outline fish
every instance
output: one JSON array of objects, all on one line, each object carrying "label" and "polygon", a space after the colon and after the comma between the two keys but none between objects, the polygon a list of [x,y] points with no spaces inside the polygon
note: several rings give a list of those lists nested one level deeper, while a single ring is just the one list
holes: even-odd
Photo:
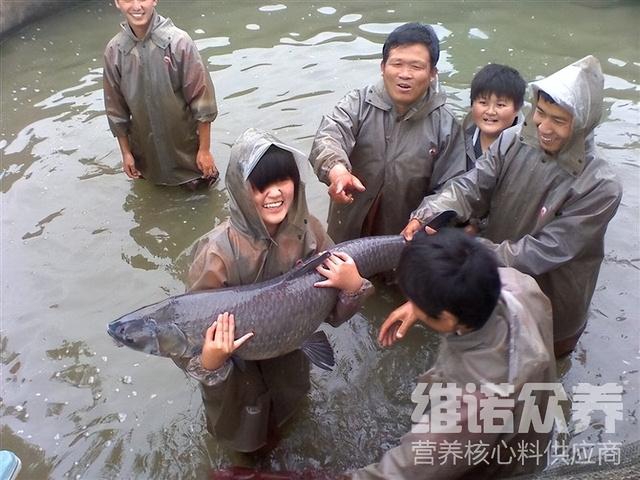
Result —
[{"label": "fish", "polygon": [[315,269],[334,252],[344,252],[352,257],[362,277],[369,278],[375,274],[390,271],[397,267],[405,241],[401,234],[360,238],[341,243],[324,252],[317,254],[285,274],[267,281],[241,286],[191,292],[171,297],[128,313],[108,324],[107,332],[117,343],[148,354],[167,357],[193,357],[201,352],[205,333],[217,315],[226,312],[235,314],[235,335],[237,339],[252,331],[255,335],[234,352],[234,358],[244,360],[261,360],[281,356],[300,348],[316,366],[328,370],[334,365],[333,353],[325,333],[316,329],[329,317],[338,300],[338,289],[313,287],[315,283],[324,279]]},{"label": "fish", "polygon": [[321,332],[313,336],[321,323],[327,319],[338,301],[338,289],[313,287],[315,283],[325,279],[315,269],[335,251],[345,252],[352,257],[362,277],[367,278],[381,272],[393,270],[397,265],[405,242],[401,235],[362,238],[341,243],[326,251],[312,257],[287,273],[270,280],[249,285],[191,292],[171,297],[127,314],[108,324],[108,334],[125,346],[154,355],[173,357],[190,357],[200,353],[206,331],[218,314],[226,312],[234,313],[236,339],[251,331],[255,335],[235,351],[234,356],[243,360],[260,360],[282,356],[301,347],[313,363],[324,368],[332,363],[323,347],[326,339]]}]

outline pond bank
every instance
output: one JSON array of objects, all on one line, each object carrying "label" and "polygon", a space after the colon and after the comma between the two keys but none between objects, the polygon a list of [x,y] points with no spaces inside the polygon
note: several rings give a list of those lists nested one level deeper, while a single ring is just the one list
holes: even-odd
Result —
[{"label": "pond bank", "polygon": [[80,0],[4,0],[0,5],[0,18],[2,18],[2,22],[0,22],[0,40],[5,39],[9,33],[33,21],[67,8],[76,6]]}]

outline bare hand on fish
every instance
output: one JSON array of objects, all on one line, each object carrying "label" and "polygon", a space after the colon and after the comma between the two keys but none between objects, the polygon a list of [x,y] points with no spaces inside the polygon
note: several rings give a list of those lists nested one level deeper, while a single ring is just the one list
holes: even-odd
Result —
[{"label": "bare hand on fish", "polygon": [[254,332],[250,332],[234,341],[235,331],[235,322],[234,315],[227,312],[222,313],[224,314],[219,314],[216,321],[207,329],[202,350],[201,359],[201,363],[204,368],[210,370],[215,370],[221,367],[224,363],[233,353],[237,349],[253,336]]},{"label": "bare hand on fish", "polygon": [[317,267],[315,270],[327,279],[319,282],[314,283],[314,287],[332,287],[343,291],[346,293],[355,293],[361,288],[363,280],[353,259],[347,254],[336,250],[330,257],[325,260],[323,264]]}]

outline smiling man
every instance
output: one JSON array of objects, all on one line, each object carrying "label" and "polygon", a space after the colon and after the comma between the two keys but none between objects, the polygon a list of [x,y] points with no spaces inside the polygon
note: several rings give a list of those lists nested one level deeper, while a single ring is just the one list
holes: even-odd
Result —
[{"label": "smiling man", "polygon": [[477,162],[475,169],[449,183],[439,194],[426,197],[403,232],[408,239],[433,215],[445,210],[456,210],[459,220],[487,216],[487,223],[480,240],[493,250],[502,266],[513,267],[534,277],[552,303],[555,350],[557,357],[570,352],[575,346],[586,325],[589,307],[604,254],[604,236],[609,222],[615,214],[622,196],[621,186],[605,161],[598,156],[592,135],[602,116],[604,79],[598,59],[588,56],[533,84],[533,110],[522,125],[505,130]]},{"label": "smiling man", "polygon": [[182,185],[191,190],[199,187],[212,185],[219,176],[210,148],[211,122],[218,116],[214,88],[211,78],[194,42],[187,33],[175,26],[171,20],[158,14],[156,10],[157,0],[115,0],[115,5],[124,17],[120,32],[110,40],[105,50],[103,83],[105,108],[110,129],[118,142],[122,156],[123,170],[130,179],[144,178],[158,185]]},{"label": "smiling man", "polygon": [[432,193],[449,179],[465,171],[465,153],[461,128],[450,109],[445,105],[446,95],[437,90],[437,64],[439,57],[439,41],[432,27],[416,23],[409,23],[396,28],[387,38],[383,47],[381,67],[382,80],[375,84],[350,92],[339,102],[331,113],[323,117],[311,150],[310,160],[319,179],[328,185],[331,202],[328,221],[328,234],[337,242],[370,235],[397,234],[403,228],[410,213],[425,195]]}]

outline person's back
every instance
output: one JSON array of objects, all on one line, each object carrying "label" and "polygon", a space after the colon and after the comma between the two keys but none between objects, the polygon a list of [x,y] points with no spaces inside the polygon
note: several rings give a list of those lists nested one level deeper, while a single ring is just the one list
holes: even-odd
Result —
[{"label": "person's back", "polygon": [[474,167],[475,163],[504,130],[521,122],[525,118],[519,114],[523,106],[526,83],[517,70],[509,66],[497,64],[487,64],[475,74],[471,84],[470,94],[471,108],[463,124],[467,157],[467,169],[469,170]]},{"label": "person's back", "polygon": [[[537,432],[526,421],[525,400],[519,397],[533,383],[555,382],[555,361],[553,355],[551,305],[533,279],[511,268],[498,269],[496,260],[489,250],[458,230],[444,229],[433,236],[419,235],[405,247],[398,271],[399,287],[410,301],[391,314],[381,327],[379,338],[384,347],[393,344],[418,320],[440,334],[441,343],[435,362],[420,378],[411,398],[417,403],[412,419],[414,424],[411,432],[402,437],[400,445],[386,452],[379,463],[354,472],[354,479],[490,478],[533,470],[543,462],[540,458],[520,459],[505,457],[512,447],[516,452],[519,445],[539,445],[542,452],[551,430]],[[500,417],[513,419],[505,428],[492,428],[492,418],[487,406],[501,396]],[[532,394],[544,419],[548,392],[533,390]],[[449,447],[459,445],[460,456],[457,460],[445,453]],[[432,462],[421,459],[429,450]],[[478,457],[486,460],[473,462]]]},{"label": "person's back", "polygon": [[446,96],[437,89],[437,63],[439,56],[439,41],[431,26],[412,23],[400,26],[390,34],[385,42],[381,67],[383,80],[374,85],[352,91],[338,103],[331,113],[323,117],[312,146],[310,160],[319,179],[328,185],[331,198],[328,220],[328,232],[336,242],[372,235],[397,234],[404,225],[404,220],[424,195],[431,193],[447,181],[465,170],[464,148],[461,127],[446,103]]},{"label": "person's back", "polygon": [[125,173],[132,179],[145,178],[156,184],[193,186],[213,183],[219,176],[210,150],[210,123],[218,116],[213,83],[195,44],[186,32],[176,27],[170,19],[160,16],[155,10],[156,1],[148,0],[133,2],[129,0],[116,0],[115,4],[125,17],[121,32],[112,38],[105,49],[103,82],[105,109],[110,128],[119,143]]}]

